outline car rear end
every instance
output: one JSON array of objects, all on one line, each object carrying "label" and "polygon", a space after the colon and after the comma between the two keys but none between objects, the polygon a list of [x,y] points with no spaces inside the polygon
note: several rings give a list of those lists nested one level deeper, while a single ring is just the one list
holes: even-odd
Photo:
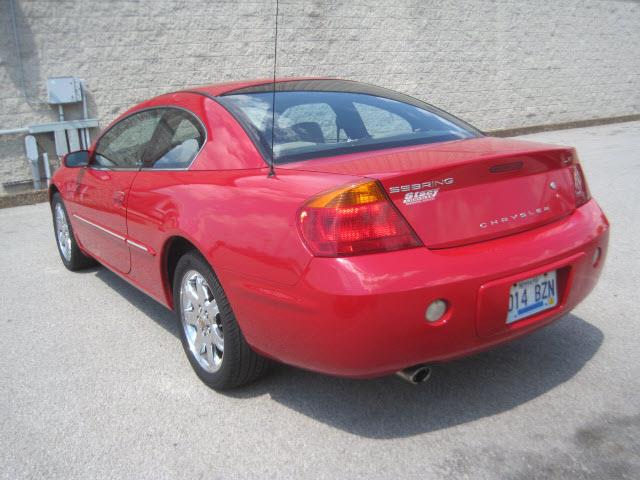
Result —
[{"label": "car rear end", "polygon": [[[384,375],[416,364],[441,362],[481,351],[531,332],[566,314],[587,296],[597,282],[606,257],[609,227],[606,217],[589,193],[574,149],[484,138],[463,141],[482,145],[465,145],[464,151],[475,151],[475,158],[460,154],[463,145],[447,147],[458,151],[453,161],[439,161],[435,170],[373,173],[367,160],[368,180],[318,195],[300,209],[298,219],[301,236],[314,256],[304,275],[287,297],[297,299],[293,315],[280,315],[280,327],[294,340],[278,357],[285,362],[327,373],[359,377]],[[436,155],[425,148],[384,155],[407,156]],[[273,312],[291,311],[285,301],[271,305]],[[310,161],[289,168],[317,168]],[[333,171],[341,169],[327,161],[324,168]],[[358,162],[351,161],[352,172]]]},{"label": "car rear end", "polygon": [[[439,362],[471,354],[526,334],[553,321],[568,312],[587,296],[596,283],[602,269],[608,241],[608,225],[595,201],[591,201],[566,218],[530,231],[466,246],[437,250],[418,248],[386,253],[340,258],[314,258],[303,279],[290,294],[297,299],[295,316],[281,318],[281,326],[295,342],[291,343],[281,359],[304,367],[329,373],[357,376],[383,375],[415,364]],[[516,283],[555,271],[557,298],[553,307],[508,323],[511,289]],[[447,308],[442,316],[431,321],[426,318],[429,305],[438,300],[445,300]]]},{"label": "car rear end", "polygon": [[[314,136],[296,137],[304,123],[296,123],[275,142],[282,155],[276,169],[349,176],[350,182],[317,194],[299,207],[294,220],[311,259],[298,283],[269,295],[269,302],[257,299],[250,310],[257,316],[248,338],[259,349],[283,362],[326,373],[356,377],[385,375],[414,365],[442,362],[487,349],[530,333],[567,313],[588,295],[596,283],[605,262],[609,228],[607,219],[590,194],[574,148],[487,137],[450,117],[443,117],[417,101],[387,97],[385,93],[372,92],[383,97],[372,99],[332,93],[325,102],[336,112],[336,145],[326,143],[319,130],[334,122],[317,119]],[[307,100],[284,96],[280,115],[292,106],[320,104],[324,97],[315,93]],[[401,130],[402,125],[393,114],[412,125],[410,133],[384,132],[391,121]],[[342,127],[350,121],[357,126],[343,129],[346,140],[340,144]],[[386,112],[366,119],[374,107]],[[273,338],[277,329],[276,341],[260,344],[265,338]]]},{"label": "car rear end", "polygon": [[[331,232],[346,240],[332,250],[316,219],[310,227],[304,226],[318,202],[314,199],[300,211],[301,233],[315,256],[291,295],[297,299],[295,311],[281,317],[280,326],[295,340],[279,357],[286,362],[328,373],[361,377],[383,375],[417,364],[440,362],[475,353],[532,332],[569,312],[588,295],[598,280],[606,256],[609,226],[606,217],[589,194],[575,152],[571,149],[535,145],[522,152],[476,159],[444,170],[383,177],[373,182],[385,191],[387,210],[395,209],[396,215],[371,215],[371,209],[362,211],[362,221],[352,217]],[[405,202],[408,193],[438,190],[423,201]],[[341,211],[328,214],[347,216],[358,207],[344,204]],[[273,305],[274,312],[288,309],[287,305]],[[435,315],[429,316],[429,307],[435,303]],[[360,224],[377,224],[368,230]],[[375,239],[364,239],[368,232]]]}]

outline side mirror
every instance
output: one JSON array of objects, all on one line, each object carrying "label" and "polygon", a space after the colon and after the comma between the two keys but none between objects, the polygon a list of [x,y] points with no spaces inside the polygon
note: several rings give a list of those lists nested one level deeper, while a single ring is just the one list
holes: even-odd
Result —
[{"label": "side mirror", "polygon": [[68,153],[64,158],[64,166],[71,168],[83,167],[88,165],[90,156],[88,150],[81,150]]}]

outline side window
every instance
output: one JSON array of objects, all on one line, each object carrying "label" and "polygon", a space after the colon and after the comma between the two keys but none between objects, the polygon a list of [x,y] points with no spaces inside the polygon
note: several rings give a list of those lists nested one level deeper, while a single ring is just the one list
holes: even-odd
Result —
[{"label": "side window", "polygon": [[362,120],[367,131],[372,138],[380,138],[405,134],[413,134],[413,129],[410,123],[402,117],[387,110],[361,103],[354,102],[355,107]]},{"label": "side window", "polygon": [[94,158],[94,164],[105,167],[114,168],[134,168],[142,166],[142,156],[148,144],[151,139],[160,119],[160,111],[155,109],[140,112],[127,117],[115,125],[101,137],[96,147]]},{"label": "side window", "polygon": [[143,161],[146,168],[167,169],[186,168],[196,156],[205,141],[205,134],[199,121],[191,114],[183,110],[174,108],[162,109],[162,115],[155,132],[144,155]]}]

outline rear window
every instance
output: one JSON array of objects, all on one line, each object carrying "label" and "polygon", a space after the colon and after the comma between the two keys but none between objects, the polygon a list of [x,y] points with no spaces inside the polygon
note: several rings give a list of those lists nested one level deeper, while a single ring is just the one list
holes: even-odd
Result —
[{"label": "rear window", "polygon": [[465,139],[480,136],[479,132],[463,122],[418,100],[408,97],[410,103],[386,97],[362,93],[319,91],[280,91],[275,94],[275,116],[273,110],[273,92],[228,94],[217,99],[238,119],[266,158],[271,157],[271,125],[274,118],[273,159],[276,164],[326,156],[381,149]]}]

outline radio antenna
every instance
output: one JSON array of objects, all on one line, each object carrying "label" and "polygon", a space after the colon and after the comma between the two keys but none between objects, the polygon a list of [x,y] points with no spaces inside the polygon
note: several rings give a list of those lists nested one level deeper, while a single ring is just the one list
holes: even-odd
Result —
[{"label": "radio antenna", "polygon": [[269,177],[275,176],[274,161],[275,163],[274,148],[275,124],[275,110],[276,88],[277,51],[278,25],[279,0],[276,0],[275,28],[274,43],[274,51],[273,74],[272,104],[271,140],[271,158],[269,164]]}]

